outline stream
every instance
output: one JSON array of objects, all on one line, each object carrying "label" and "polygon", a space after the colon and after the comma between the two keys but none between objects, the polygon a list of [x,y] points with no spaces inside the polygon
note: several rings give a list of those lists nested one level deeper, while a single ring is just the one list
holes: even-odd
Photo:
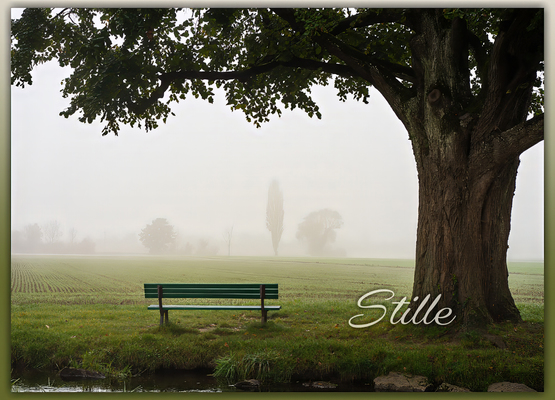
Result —
[{"label": "stream", "polygon": [[[110,378],[91,380],[63,381],[56,371],[28,370],[13,370],[11,378],[12,383],[11,392],[240,392],[244,391],[219,381],[210,375],[211,371],[169,370],[159,371],[155,373],[121,380]],[[373,391],[373,385],[365,384],[339,383],[336,388],[329,388],[315,387],[304,381],[297,382],[263,385],[253,391],[268,392],[364,392]]]}]

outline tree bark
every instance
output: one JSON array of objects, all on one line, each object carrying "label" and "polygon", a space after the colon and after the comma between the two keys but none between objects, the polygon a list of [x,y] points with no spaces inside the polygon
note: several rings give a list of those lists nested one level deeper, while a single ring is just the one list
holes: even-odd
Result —
[{"label": "tree bark", "polygon": [[494,321],[522,321],[510,292],[508,282],[507,253],[512,204],[520,153],[543,139],[543,118],[526,121],[531,92],[531,85],[516,91],[507,90],[510,84],[514,88],[515,70],[512,75],[505,70],[500,71],[499,64],[506,60],[509,46],[503,39],[497,42],[491,56],[486,101],[479,103],[469,90],[468,47],[466,26],[460,21],[447,22],[438,10],[421,13],[417,26],[418,34],[411,44],[414,68],[417,73],[415,83],[418,94],[402,103],[388,100],[408,130],[415,157],[419,182],[419,202],[415,268],[411,309],[416,310],[421,301],[430,293],[432,299],[442,294],[436,310],[447,307],[452,309],[458,320],[466,326],[483,326]]},{"label": "tree bark", "polygon": [[517,157],[497,172],[470,177],[468,171],[453,172],[446,168],[429,165],[419,167],[419,213],[416,250],[416,265],[413,288],[413,298],[424,299],[428,293],[434,299],[439,293],[443,297],[437,307],[450,307],[459,320],[468,325],[482,325],[495,321],[520,321],[520,316],[509,290],[506,259],[512,202],[515,187],[516,173],[519,162]]}]

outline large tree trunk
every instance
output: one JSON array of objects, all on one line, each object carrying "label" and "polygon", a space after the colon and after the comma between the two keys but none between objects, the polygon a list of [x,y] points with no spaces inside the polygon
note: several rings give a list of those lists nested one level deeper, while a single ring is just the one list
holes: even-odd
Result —
[{"label": "large tree trunk", "polygon": [[509,290],[506,258],[510,228],[512,202],[520,153],[527,147],[511,142],[506,132],[516,125],[524,123],[530,99],[531,87],[517,94],[507,91],[507,85],[518,71],[505,71],[504,58],[509,52],[501,37],[492,53],[486,100],[475,98],[470,91],[466,27],[462,21],[445,21],[439,9],[421,13],[419,33],[411,44],[414,68],[416,72],[418,95],[402,103],[389,102],[408,130],[416,161],[419,183],[419,201],[415,272],[411,308],[413,312],[429,293],[433,299],[442,294],[436,310],[447,307],[452,309],[458,320],[466,325],[481,326],[493,321],[521,321],[520,315]]},{"label": "large tree trunk", "polygon": [[487,171],[487,165],[470,167],[465,171],[453,171],[444,159],[443,166],[429,163],[419,166],[419,214],[416,249],[416,266],[413,288],[413,299],[416,295],[423,300],[428,293],[434,298],[441,293],[442,300],[437,307],[451,307],[460,322],[470,325],[482,325],[489,322],[508,320],[519,321],[520,317],[508,287],[508,275],[506,259],[512,203],[518,158],[494,173],[472,176],[469,170]]}]

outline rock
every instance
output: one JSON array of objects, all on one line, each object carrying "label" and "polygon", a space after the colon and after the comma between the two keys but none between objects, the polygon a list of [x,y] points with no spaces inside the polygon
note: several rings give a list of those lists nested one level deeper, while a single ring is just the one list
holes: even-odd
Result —
[{"label": "rock", "polygon": [[237,389],[246,390],[254,390],[259,388],[260,384],[259,380],[253,379],[248,379],[250,380],[241,381],[237,383],[234,385]]},{"label": "rock", "polygon": [[470,392],[470,390],[466,388],[461,387],[449,384],[450,383],[442,383],[436,390],[436,392]]},{"label": "rock", "polygon": [[311,387],[325,389],[335,389],[337,386],[338,385],[330,382],[319,381],[315,381],[317,382],[309,382],[303,383],[303,386],[307,387]]},{"label": "rock", "polygon": [[65,368],[60,371],[59,376],[64,380],[71,380],[94,379],[104,379],[105,376],[95,371],[90,371],[82,369],[72,368]]},{"label": "rock", "polygon": [[532,389],[527,386],[523,384],[508,382],[500,382],[492,384],[488,387],[488,392],[536,392],[536,390]]},{"label": "rock", "polygon": [[374,379],[374,388],[376,392],[424,392],[432,390],[432,385],[428,383],[427,378],[422,376],[415,376],[408,374],[403,374],[395,372],[391,372],[386,376],[381,376]]}]

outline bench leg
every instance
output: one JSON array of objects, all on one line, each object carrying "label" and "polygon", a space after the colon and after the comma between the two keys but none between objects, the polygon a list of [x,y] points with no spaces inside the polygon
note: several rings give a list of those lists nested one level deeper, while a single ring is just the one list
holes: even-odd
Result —
[{"label": "bench leg", "polygon": [[166,324],[167,324],[169,319],[168,316],[168,310],[160,310],[160,325],[161,327],[164,323],[164,319]]},{"label": "bench leg", "polygon": [[169,319],[168,316],[168,310],[160,310],[160,325],[161,327],[164,323],[164,319],[166,324],[167,324]]},{"label": "bench leg", "polygon": [[263,309],[262,312],[262,321],[261,319],[262,324],[265,324],[267,321],[267,313],[268,311]]}]

